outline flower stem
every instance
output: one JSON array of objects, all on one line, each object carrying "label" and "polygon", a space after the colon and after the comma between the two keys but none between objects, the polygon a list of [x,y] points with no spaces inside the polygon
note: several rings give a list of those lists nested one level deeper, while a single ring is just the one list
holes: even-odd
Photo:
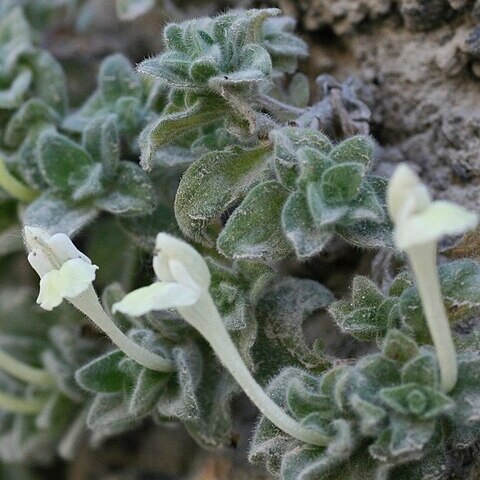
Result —
[{"label": "flower stem", "polygon": [[304,427],[280,408],[265,392],[252,376],[227,332],[211,296],[205,292],[196,304],[190,307],[176,308],[182,316],[204,336],[218,356],[220,360],[251,400],[265,417],[282,430],[293,437],[309,444],[320,446],[326,446],[329,442],[329,437],[317,431]]},{"label": "flower stem", "polygon": [[32,367],[20,361],[4,351],[0,349],[0,369],[1,369],[15,378],[30,384],[33,384],[43,386],[48,386],[55,385],[55,381],[52,375],[44,369]]},{"label": "flower stem", "polygon": [[416,281],[430,333],[436,352],[439,364],[442,390],[447,392],[454,388],[457,380],[457,362],[456,353],[448,320],[443,301],[436,263],[436,243],[410,247],[407,251]]},{"label": "flower stem", "polygon": [[145,349],[133,341],[118,328],[102,307],[94,290],[91,284],[88,289],[77,297],[69,300],[76,308],[87,316],[111,339],[114,344],[128,356],[144,367],[153,370],[161,372],[169,372],[175,370],[175,365],[171,361]]},{"label": "flower stem", "polygon": [[43,408],[45,403],[44,400],[36,399],[28,399],[20,398],[0,391],[0,409],[8,411],[13,413],[34,414],[39,413]]},{"label": "flower stem", "polygon": [[23,202],[28,203],[32,201],[37,197],[38,193],[32,189],[26,186],[14,177],[8,170],[4,160],[0,156],[0,186],[8,193],[13,197]]}]

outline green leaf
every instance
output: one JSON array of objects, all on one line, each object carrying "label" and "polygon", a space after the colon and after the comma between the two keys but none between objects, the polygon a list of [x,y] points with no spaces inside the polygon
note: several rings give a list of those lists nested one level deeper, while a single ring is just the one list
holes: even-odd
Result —
[{"label": "green leaf", "polygon": [[135,73],[128,60],[122,54],[116,54],[108,57],[102,62],[99,73],[99,88],[105,102],[110,103],[114,102],[119,98],[125,96],[139,97],[141,94],[140,80]]},{"label": "green leaf", "polygon": [[358,195],[363,178],[365,174],[365,167],[357,163],[342,163],[329,168],[322,174],[321,185],[322,195],[327,205],[333,205],[351,202],[354,198]]},{"label": "green leaf", "polygon": [[207,97],[201,97],[195,104],[182,111],[164,115],[161,115],[159,119],[147,127],[142,133],[140,137],[141,155],[141,165],[145,168],[151,168],[152,163],[155,152],[166,144],[173,142],[182,135],[194,129],[216,122],[220,121],[228,110],[227,104],[217,98]]},{"label": "green leaf", "polygon": [[63,191],[69,191],[79,182],[79,178],[87,174],[93,163],[93,161],[89,154],[78,145],[66,137],[52,132],[46,132],[40,136],[38,148],[40,153],[39,159],[41,171],[47,182],[53,187]]},{"label": "green leaf", "polygon": [[322,285],[309,279],[302,279],[291,277],[281,277],[268,284],[264,294],[258,299],[255,314],[259,324],[259,332],[254,351],[255,364],[257,369],[255,378],[270,379],[282,369],[289,365],[297,365],[310,370],[323,371],[328,364],[326,358],[316,345],[310,347],[307,343],[303,329],[303,325],[310,316],[319,310],[324,309],[333,301],[333,294]]},{"label": "green leaf", "polygon": [[75,375],[76,380],[82,388],[93,393],[110,393],[122,391],[125,379],[125,374],[119,368],[119,362],[126,357],[121,350],[115,350],[93,360],[89,363],[78,370]]},{"label": "green leaf", "polygon": [[432,437],[434,433],[435,422],[419,422],[418,419],[407,419],[405,416],[400,418],[396,418],[392,428],[385,430],[368,449],[371,456],[379,462],[395,464],[407,462],[420,459],[423,455],[425,447]]},{"label": "green leaf", "polygon": [[43,100],[57,111],[63,114],[67,107],[68,100],[67,83],[66,76],[60,63],[47,51],[40,51],[32,59],[31,64],[34,75],[33,82],[33,88],[36,96]]},{"label": "green leaf", "polygon": [[286,236],[293,246],[297,257],[301,259],[306,259],[313,256],[322,251],[331,239],[334,233],[326,229],[320,229],[316,227],[310,215],[305,195],[302,191],[296,191],[289,196],[282,211],[282,226]]},{"label": "green leaf", "polygon": [[60,118],[56,111],[48,106],[44,101],[37,98],[26,100],[10,119],[6,126],[3,139],[6,145],[13,148],[18,147],[28,134],[33,125],[40,123],[49,124],[57,124]]},{"label": "green leaf", "polygon": [[425,385],[436,389],[439,385],[439,373],[437,363],[433,355],[429,353],[425,353],[414,358],[405,364],[402,369],[402,383],[415,383],[421,385]]},{"label": "green leaf", "polygon": [[165,47],[169,50],[174,50],[179,51],[183,53],[188,53],[185,47],[185,44],[183,40],[183,30],[181,26],[177,24],[173,23],[168,23],[165,27],[163,31],[163,36]]},{"label": "green leaf", "polygon": [[369,137],[363,136],[355,136],[345,140],[333,148],[330,154],[331,159],[338,163],[349,163],[354,162],[363,164],[367,168],[371,166],[374,152],[374,143]]},{"label": "green leaf", "polygon": [[152,185],[146,173],[142,171],[140,167],[132,162],[123,161],[118,164],[117,174],[117,178],[109,193],[97,199],[95,203],[97,207],[103,210],[116,215],[135,215],[148,213],[153,211],[155,207],[155,193]]},{"label": "green leaf", "polygon": [[366,277],[362,276],[356,276],[354,279],[352,289],[352,302],[355,307],[379,307],[384,301],[385,297],[375,283]]},{"label": "green leaf", "polygon": [[13,109],[19,107],[22,103],[27,92],[31,85],[33,75],[31,71],[27,69],[22,69],[9,86],[10,87],[0,89],[0,108],[5,109]]},{"label": "green leaf", "polygon": [[213,57],[205,56],[191,63],[190,70],[189,74],[194,81],[204,84],[208,82],[210,78],[218,74],[218,70],[216,62]]},{"label": "green leaf", "polygon": [[137,425],[138,419],[129,414],[123,393],[103,393],[95,396],[90,406],[86,422],[88,428],[95,431],[101,438],[112,434],[116,434],[129,429]]},{"label": "green leaf", "polygon": [[102,165],[94,163],[91,169],[82,171],[77,175],[74,173],[71,178],[71,183],[76,185],[72,192],[71,197],[75,202],[79,202],[93,198],[102,193],[104,186],[102,182],[103,176],[103,172]]},{"label": "green leaf", "polygon": [[241,205],[237,208],[228,221],[218,238],[217,247],[222,254],[228,257],[236,259],[253,259],[268,262],[278,261],[290,254],[291,248],[281,229],[281,212],[289,193],[277,182],[271,181],[262,183],[252,189]]},{"label": "green leaf", "polygon": [[325,412],[326,417],[329,417],[331,406],[330,398],[317,392],[315,386],[318,388],[317,384],[308,387],[298,379],[293,378],[290,383],[287,394],[288,409],[294,414],[296,418],[303,418],[313,413],[317,414],[321,412]]},{"label": "green leaf", "polygon": [[402,415],[414,415],[421,419],[428,420],[432,419],[444,413],[453,408],[454,403],[448,396],[441,392],[426,386],[420,386],[414,383],[411,383],[400,386],[382,389],[379,393],[382,400],[389,408]]},{"label": "green leaf", "polygon": [[372,307],[360,307],[339,319],[340,321],[339,325],[343,331],[361,340],[373,340],[383,335],[387,328],[388,323],[388,318],[377,316],[377,310]]},{"label": "green leaf", "polygon": [[315,155],[320,156],[329,152],[332,147],[331,143],[326,136],[317,131],[308,129],[303,129],[292,127],[284,127],[279,129],[275,129],[270,132],[270,137],[274,143],[275,169],[280,180],[287,188],[293,188],[299,173],[303,167],[297,155],[297,151],[305,147],[313,151],[313,153],[305,152],[305,160]]},{"label": "green leaf", "polygon": [[362,435],[367,436],[373,436],[378,434],[383,423],[388,413],[382,408],[361,398],[358,394],[353,394],[350,399],[350,403],[352,408],[359,419],[359,425]]},{"label": "green leaf", "polygon": [[143,368],[135,380],[134,388],[129,400],[128,409],[131,414],[135,416],[143,416],[151,412],[155,407],[159,394],[166,383],[171,378],[171,374],[167,374]]},{"label": "green leaf", "polygon": [[390,359],[398,362],[403,363],[418,355],[419,351],[416,342],[398,330],[392,329],[388,331],[388,333],[384,341],[383,350],[385,356]]},{"label": "green leaf", "polygon": [[258,181],[266,167],[269,149],[264,147],[260,147],[252,150],[235,149],[209,153],[193,163],[181,179],[177,192],[175,202],[175,213],[179,227],[187,237],[210,246],[214,240],[208,230],[209,226],[237,202],[239,198],[247,193],[253,184]]},{"label": "green leaf", "polygon": [[140,73],[152,76],[163,81],[168,85],[183,89],[194,88],[200,86],[190,77],[189,72],[192,61],[191,57],[186,53],[168,51],[158,57],[145,60],[139,64],[137,68]]}]

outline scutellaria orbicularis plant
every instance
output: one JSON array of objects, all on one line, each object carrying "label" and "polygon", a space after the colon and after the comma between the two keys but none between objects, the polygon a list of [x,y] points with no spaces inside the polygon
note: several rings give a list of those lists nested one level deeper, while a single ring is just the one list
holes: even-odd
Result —
[{"label": "scutellaria orbicularis plant", "polygon": [[[324,97],[312,103],[308,77],[299,72],[300,61],[308,56],[307,44],[294,33],[295,22],[276,9],[238,11],[167,25],[164,30],[165,51],[133,68],[125,56],[111,55],[100,63],[96,90],[75,110],[69,109],[64,70],[50,54],[39,48],[24,13],[32,10],[7,2],[0,27],[0,131],[0,264],[11,284],[0,278],[0,458],[19,462],[46,463],[57,454],[70,459],[84,437],[93,444],[148,422],[181,422],[196,441],[207,449],[228,445],[234,432],[230,402],[242,390],[262,414],[251,441],[250,460],[263,463],[273,475],[285,480],[357,478],[418,480],[441,475],[453,455],[479,441],[479,339],[471,320],[478,314],[480,266],[469,258],[436,266],[436,242],[445,234],[460,234],[476,225],[476,216],[451,203],[432,200],[418,178],[404,165],[396,171],[390,183],[375,174],[375,143],[368,135],[369,111],[348,80],[343,86],[322,75],[317,81]],[[341,238],[353,246],[402,250],[409,262],[384,292],[365,276],[354,278],[351,299],[338,299],[314,278],[296,277],[293,271],[305,260],[324,266],[321,254]],[[375,340],[379,351],[349,361],[335,358],[323,351],[321,319],[319,339],[307,339],[302,326],[313,314],[327,310],[340,329],[362,340]],[[29,275],[19,275],[21,227],[30,264],[40,277],[35,308],[33,275],[27,288],[13,289]],[[148,9],[154,2],[118,2],[126,17]],[[146,267],[153,252],[153,273]]]}]

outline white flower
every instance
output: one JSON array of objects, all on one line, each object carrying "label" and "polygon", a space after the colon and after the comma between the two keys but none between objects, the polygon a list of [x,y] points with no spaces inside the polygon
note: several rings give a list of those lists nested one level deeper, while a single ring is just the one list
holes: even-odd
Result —
[{"label": "white flower", "polygon": [[210,285],[210,272],[202,256],[192,247],[186,243],[170,235],[163,233],[158,233],[156,241],[155,255],[153,261],[153,267],[159,281],[149,286],[133,291],[113,306],[113,312],[117,311],[135,316],[140,316],[152,310],[161,310],[171,308],[193,306],[200,298],[203,292],[207,292]]},{"label": "white flower", "polygon": [[443,301],[436,262],[437,241],[445,235],[460,234],[476,226],[478,222],[477,215],[453,203],[445,201],[432,201],[426,188],[412,169],[405,165],[400,165],[394,173],[390,181],[387,193],[387,202],[390,215],[395,225],[394,236],[396,246],[407,253],[415,278],[429,330],[437,355],[440,371],[442,389],[446,392],[450,391],[456,384],[458,372],[455,347]]},{"label": "white flower", "polygon": [[395,242],[399,249],[405,250],[418,245],[422,245],[437,241],[446,235],[454,235],[462,233],[475,227],[478,222],[478,215],[448,201],[432,201],[426,188],[412,169],[406,165],[402,164],[395,171],[390,181],[387,194],[387,202],[390,215],[395,224]]},{"label": "white flower", "polygon": [[[40,277],[40,291],[37,301],[44,309],[51,310],[60,304],[65,297],[72,305],[88,317],[128,356],[141,365],[149,369],[162,372],[172,371],[176,368],[171,361],[143,348],[134,342],[120,330],[105,311],[99,301],[92,284],[98,267],[92,264],[91,260],[76,248],[68,236],[61,234],[50,235],[42,229],[31,227],[25,227],[24,232],[25,242],[29,250],[28,260]],[[170,294],[176,294],[171,289]]]},{"label": "white flower", "polygon": [[208,267],[201,255],[187,243],[165,233],[159,233],[157,237],[153,268],[159,281],[129,293],[119,302],[113,305],[113,311],[118,311],[134,316],[139,316],[153,310],[176,308],[185,320],[192,326],[208,341],[222,363],[229,371],[252,401],[266,417],[281,429],[295,438],[311,444],[323,446],[327,445],[330,439],[326,434],[308,428],[300,424],[281,409],[265,392],[252,376],[227,331],[209,290],[211,279]]},{"label": "white flower", "polygon": [[40,277],[40,291],[36,302],[46,310],[51,310],[60,304],[64,298],[70,300],[78,296],[87,290],[95,278],[95,272],[98,267],[92,264],[89,258],[77,249],[68,236],[64,234],[49,235],[45,230],[33,227],[25,227],[24,232],[25,242],[29,250],[28,261]]}]

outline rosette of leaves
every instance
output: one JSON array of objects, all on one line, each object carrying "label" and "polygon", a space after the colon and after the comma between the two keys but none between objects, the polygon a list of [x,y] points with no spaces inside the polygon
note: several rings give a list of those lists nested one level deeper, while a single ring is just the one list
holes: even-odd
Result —
[{"label": "rosette of leaves", "polygon": [[138,151],[138,136],[146,124],[156,117],[155,111],[159,111],[163,108],[165,99],[163,93],[163,88],[151,78],[142,78],[135,72],[127,58],[120,54],[115,54],[105,58],[100,66],[97,78],[98,87],[79,109],[65,118],[61,126],[68,131],[81,134],[87,126],[94,119],[104,119],[111,115],[115,116],[120,136],[123,143],[129,146],[130,150],[134,152]]},{"label": "rosette of leaves", "polygon": [[[401,272],[392,282],[387,292],[383,293],[372,281],[365,277],[358,276],[353,280],[351,300],[339,300],[330,305],[329,310],[336,322],[342,330],[362,340],[382,339],[389,328],[397,328],[414,337],[418,342],[425,343],[431,342],[419,295],[411,275],[406,272]],[[480,308],[480,292],[478,288],[480,280],[480,265],[469,258],[446,263],[439,266],[439,275],[443,298],[449,320],[452,326],[460,322],[464,323],[479,314]]]},{"label": "rosette of leaves", "polygon": [[0,458],[5,462],[47,463],[58,454],[66,458],[72,457],[85,431],[85,421],[84,406],[88,399],[88,395],[75,383],[74,374],[77,368],[99,354],[104,347],[102,342],[83,337],[80,333],[80,327],[70,320],[70,324],[65,323],[64,311],[60,310],[53,317],[40,310],[31,311],[34,297],[29,289],[17,289],[0,291],[1,309],[1,322],[0,345],[2,350],[28,365],[45,369],[51,376],[53,382],[43,385],[26,384],[9,377],[6,373],[0,372],[0,389],[4,393],[38,403],[38,409],[29,413],[12,413],[4,410],[0,411]]},{"label": "rosette of leaves", "polygon": [[[250,454],[252,461],[265,461],[271,473],[284,480],[323,480],[367,478],[384,480],[402,478],[420,480],[444,469],[449,448],[460,449],[472,443],[479,426],[478,401],[480,390],[476,379],[480,373],[480,359],[477,352],[459,355],[459,382],[449,396],[439,390],[438,368],[435,357],[429,348],[419,347],[411,338],[392,328],[385,339],[382,352],[366,356],[353,365],[336,366],[319,377],[295,368],[287,368],[272,381],[269,387],[270,396],[301,423],[332,436],[328,447],[315,447],[290,438],[263,418],[255,431]],[[458,407],[467,404],[467,412],[461,413]]]},{"label": "rosette of leaves", "polygon": [[95,118],[84,128],[81,145],[61,134],[50,130],[42,132],[37,143],[38,168],[47,187],[43,192],[25,211],[23,219],[24,223],[30,225],[37,225],[51,232],[62,232],[72,235],[94,219],[98,213],[102,211],[117,215],[131,216],[149,214],[155,207],[155,195],[149,178],[136,163],[120,160],[120,145],[116,117],[111,115],[105,118],[101,117]]},{"label": "rosette of leaves", "polygon": [[[292,127],[285,127],[271,131],[270,136],[273,145],[266,143],[250,149],[230,148],[207,154],[192,164],[181,179],[175,202],[175,214],[180,228],[186,236],[209,247],[216,241],[218,250],[227,257],[269,262],[278,261],[294,252],[298,258],[308,258],[321,251],[336,233],[351,243],[365,247],[377,247],[390,243],[390,226],[384,207],[386,181],[382,178],[369,174],[373,157],[373,143],[368,137],[358,136],[350,138],[334,146],[322,133],[314,130]],[[219,219],[225,223],[220,233],[221,225]],[[237,208],[229,215],[233,207]]]},{"label": "rosette of leaves", "polygon": [[4,126],[5,119],[28,98],[39,97],[58,112],[63,112],[66,105],[66,86],[64,74],[62,68],[49,53],[36,47],[33,42],[31,29],[20,7],[16,7],[9,10],[0,20],[0,129]]},{"label": "rosette of leaves", "polygon": [[[112,317],[133,340],[144,348],[171,360],[175,366],[174,372],[157,372],[141,366],[117,349],[95,359],[77,371],[76,378],[79,385],[94,396],[88,410],[87,425],[92,431],[94,440],[135,427],[148,418],[160,423],[175,421],[181,421],[195,440],[206,448],[214,448],[229,442],[231,433],[230,399],[239,390],[235,382],[220,364],[204,340],[176,314],[158,311],[137,319],[117,314]],[[224,321],[246,362],[251,365],[250,351],[254,341],[256,329],[250,312],[253,290],[243,274],[209,259],[212,276],[211,291]],[[104,303],[109,311],[109,306],[123,297],[122,289],[114,284],[104,292]],[[254,284],[260,285],[262,274],[257,271]]]},{"label": "rosette of leaves", "polygon": [[247,137],[261,130],[264,126],[272,123],[269,117],[261,113],[263,92],[270,87],[272,81],[286,71],[294,72],[298,58],[306,56],[307,51],[306,44],[292,33],[292,20],[271,17],[281,14],[279,9],[264,9],[232,12],[213,18],[201,18],[177,24],[168,24],[164,31],[165,52],[157,57],[143,61],[138,68],[140,72],[158,78],[170,88],[170,101],[158,119],[143,132],[141,142],[143,164],[150,167],[155,151],[193,129],[214,123],[224,124],[229,131],[240,137]]}]

